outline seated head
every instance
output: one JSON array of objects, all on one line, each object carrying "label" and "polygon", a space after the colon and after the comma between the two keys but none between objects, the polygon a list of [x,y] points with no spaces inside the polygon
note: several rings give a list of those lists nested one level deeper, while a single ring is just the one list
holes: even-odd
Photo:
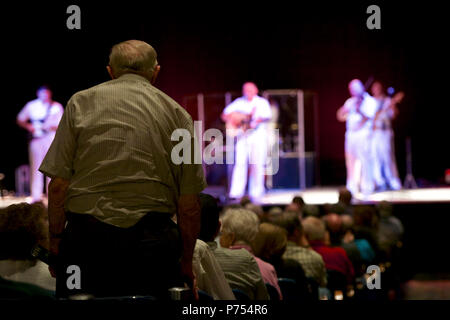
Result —
[{"label": "seated head", "polygon": [[253,242],[253,248],[255,255],[265,260],[277,259],[281,258],[286,248],[287,242],[287,234],[286,230],[276,225],[269,223],[261,223],[259,230]]},{"label": "seated head", "polygon": [[259,218],[253,211],[241,208],[239,209],[230,209],[226,210],[221,220],[222,225],[221,230],[220,243],[222,247],[229,248],[230,246],[240,244],[251,245],[259,229]]},{"label": "seated head", "polygon": [[303,219],[302,223],[306,237],[309,241],[325,241],[326,239],[326,232],[325,223],[320,219],[316,217],[310,216],[304,219]]}]

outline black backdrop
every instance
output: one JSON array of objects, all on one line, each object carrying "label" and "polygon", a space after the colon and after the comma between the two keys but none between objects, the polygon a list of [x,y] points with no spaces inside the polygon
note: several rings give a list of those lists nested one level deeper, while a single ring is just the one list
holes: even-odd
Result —
[{"label": "black backdrop", "polygon": [[[278,1],[253,3],[231,2],[183,3],[167,2],[163,5],[130,1],[123,1],[120,5],[109,2],[94,5],[84,1],[63,1],[58,4],[41,2],[32,4],[18,3],[2,4],[1,32],[2,36],[2,94],[0,120],[1,153],[0,172],[6,173],[5,186],[14,189],[14,168],[27,162],[27,149],[25,132],[14,124],[16,115],[27,101],[35,98],[35,89],[42,83],[51,84],[55,100],[65,104],[73,93],[109,79],[105,69],[110,47],[117,42],[133,38],[147,41],[157,49],[162,69],[156,85],[181,103],[183,96],[203,92],[216,92],[238,90],[244,81],[253,80],[263,89],[297,88],[315,90],[319,94],[320,156],[321,182],[326,185],[344,183],[345,175],[343,146],[345,129],[343,124],[336,121],[335,113],[348,96],[347,83],[357,76],[364,81],[371,75],[406,93],[399,118],[394,122],[399,168],[403,179],[405,171],[404,141],[407,136],[412,136],[414,174],[419,180],[439,183],[450,164],[448,153],[449,146],[447,82],[448,56],[445,44],[448,40],[444,8],[437,2],[418,3],[397,1],[393,3],[375,2],[381,9],[381,30],[368,30],[366,26],[366,7],[373,2],[282,2]],[[66,29],[67,7],[71,4],[78,4],[81,9],[81,30]]]}]

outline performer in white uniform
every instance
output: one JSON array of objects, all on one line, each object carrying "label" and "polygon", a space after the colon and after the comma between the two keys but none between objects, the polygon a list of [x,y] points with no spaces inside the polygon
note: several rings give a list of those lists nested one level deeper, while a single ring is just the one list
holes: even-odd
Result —
[{"label": "performer in white uniform", "polygon": [[384,94],[383,86],[379,81],[372,83],[371,92],[377,103],[377,111],[375,115],[373,124],[372,145],[373,173],[377,190],[384,190],[388,188],[398,191],[401,187],[401,183],[398,174],[395,157],[394,144],[394,136],[391,124],[391,120],[395,118],[398,113],[396,105],[403,97],[403,93],[396,94],[392,99]]},{"label": "performer in white uniform", "polygon": [[364,194],[368,194],[374,191],[375,186],[372,174],[370,151],[370,141],[372,129],[373,118],[375,114],[377,104],[375,99],[366,92],[364,86],[360,80],[354,79],[349,84],[349,89],[351,96],[337,112],[337,119],[342,122],[346,121],[345,148],[345,154],[347,173],[347,178],[346,187],[353,194],[360,192]]},{"label": "performer in white uniform", "polygon": [[[53,140],[55,133],[64,110],[61,104],[52,100],[52,91],[46,86],[41,86],[37,91],[37,99],[31,101],[26,104],[17,116],[17,124],[29,131],[32,138],[29,143],[30,179],[30,186],[32,202],[40,201],[42,200],[44,181],[43,175],[38,169],[46,154]],[[48,187],[49,180],[47,177],[46,182],[46,187]]]},{"label": "performer in white uniform", "polygon": [[[228,124],[232,123],[236,132],[235,162],[229,194],[230,198],[240,198],[244,196],[247,183],[247,171],[250,164],[249,185],[249,195],[253,200],[257,200],[265,193],[264,182],[268,143],[267,122],[272,118],[271,109],[268,101],[264,98],[258,96],[258,88],[253,82],[248,82],[243,85],[243,96],[235,100],[225,108],[222,114],[222,119]],[[230,126],[227,125],[227,134],[231,133]]]}]

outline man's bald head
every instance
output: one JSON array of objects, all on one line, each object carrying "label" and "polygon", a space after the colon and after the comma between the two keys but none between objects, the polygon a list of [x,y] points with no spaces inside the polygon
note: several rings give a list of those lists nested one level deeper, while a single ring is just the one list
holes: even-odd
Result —
[{"label": "man's bald head", "polygon": [[259,91],[258,88],[255,83],[251,82],[247,82],[243,84],[242,91],[243,95],[249,100],[251,100],[257,95]]},{"label": "man's bald head", "polygon": [[341,231],[342,225],[342,220],[340,216],[338,214],[334,213],[330,213],[330,214],[325,215],[323,219],[324,219],[326,226],[329,231],[333,233],[338,233]]},{"label": "man's bald head", "polygon": [[159,68],[157,60],[157,54],[153,47],[144,41],[134,40],[129,40],[117,44],[112,47],[109,59],[109,68],[108,70],[113,78],[117,78],[126,73],[132,73],[142,75],[150,80],[154,75],[155,71]]},{"label": "man's bald head", "polygon": [[350,81],[349,86],[348,86],[350,94],[355,97],[359,97],[363,95],[365,91],[365,89],[363,83],[358,79],[352,79],[354,80]]}]

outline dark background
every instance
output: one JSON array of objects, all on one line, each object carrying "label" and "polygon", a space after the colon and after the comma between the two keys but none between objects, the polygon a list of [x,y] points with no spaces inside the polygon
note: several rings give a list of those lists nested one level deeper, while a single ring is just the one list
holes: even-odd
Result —
[{"label": "dark background", "polygon": [[[321,184],[326,185],[337,185],[345,183],[344,148],[345,125],[336,120],[335,113],[348,97],[347,84],[353,77],[366,81],[371,75],[407,94],[400,108],[400,117],[394,121],[399,169],[402,180],[405,173],[405,137],[412,137],[414,175],[423,186],[442,183],[445,168],[449,168],[448,90],[447,85],[448,54],[445,44],[448,40],[445,11],[439,2],[350,2],[282,2],[278,1],[251,3],[244,2],[168,3],[156,5],[148,1],[146,7],[139,2],[125,1],[119,5],[108,2],[94,5],[84,1],[63,2],[57,4],[41,3],[27,4],[22,2],[1,7],[2,61],[2,94],[0,120],[0,134],[2,141],[0,171],[6,173],[5,186],[14,190],[14,168],[28,162],[26,132],[15,125],[15,117],[26,102],[35,98],[36,88],[45,82],[52,87],[55,100],[65,105],[72,93],[108,80],[106,69],[110,47],[115,43],[133,38],[146,41],[156,48],[162,69],[155,85],[181,103],[183,96],[200,93],[235,91],[246,81],[255,81],[262,90],[295,88],[314,90],[319,94],[320,160]],[[378,4],[381,9],[381,30],[370,30],[366,28],[367,8],[371,4]],[[78,4],[81,9],[81,30],[66,29],[67,7],[71,4]]]}]

